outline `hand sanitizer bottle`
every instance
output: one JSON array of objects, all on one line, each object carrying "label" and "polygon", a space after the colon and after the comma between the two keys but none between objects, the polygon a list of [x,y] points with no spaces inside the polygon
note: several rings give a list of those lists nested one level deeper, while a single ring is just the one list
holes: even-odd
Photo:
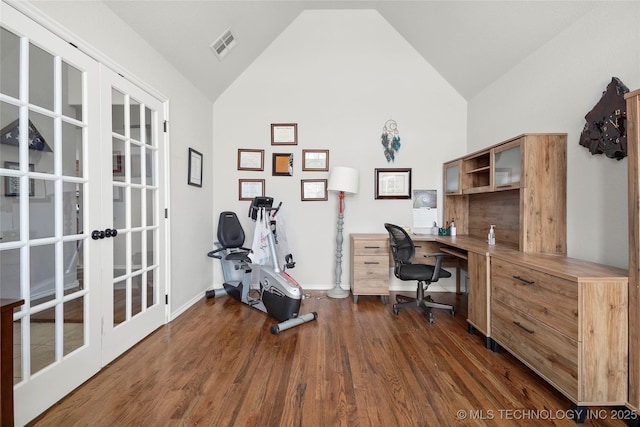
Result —
[{"label": "hand sanitizer bottle", "polygon": [[491,245],[495,245],[495,228],[494,230],[495,225],[491,225],[490,228],[488,236],[488,244]]},{"label": "hand sanitizer bottle", "polygon": [[457,232],[455,224],[454,219],[451,220],[450,231],[450,235],[455,237]]}]

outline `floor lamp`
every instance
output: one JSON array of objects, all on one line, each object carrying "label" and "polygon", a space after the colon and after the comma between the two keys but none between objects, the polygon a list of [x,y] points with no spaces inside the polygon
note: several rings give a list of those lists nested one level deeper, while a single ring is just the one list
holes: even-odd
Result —
[{"label": "floor lamp", "polygon": [[343,231],[344,215],[344,197],[345,193],[352,193],[354,194],[358,192],[358,171],[352,168],[339,166],[331,169],[328,184],[328,191],[339,191],[339,211],[337,223],[336,254],[335,287],[328,291],[327,295],[332,298],[345,298],[349,296],[349,291],[341,288],[342,262]]}]

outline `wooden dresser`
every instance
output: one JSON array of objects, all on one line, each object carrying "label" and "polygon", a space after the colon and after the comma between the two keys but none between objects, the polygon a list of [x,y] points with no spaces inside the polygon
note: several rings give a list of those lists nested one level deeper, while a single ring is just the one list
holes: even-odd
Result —
[{"label": "wooden dresser", "polygon": [[619,269],[557,255],[511,253],[507,256],[498,253],[491,257],[491,321],[493,342],[503,347],[549,382],[578,406],[599,405],[622,405],[626,403],[627,389],[627,325],[628,315],[626,270]]}]

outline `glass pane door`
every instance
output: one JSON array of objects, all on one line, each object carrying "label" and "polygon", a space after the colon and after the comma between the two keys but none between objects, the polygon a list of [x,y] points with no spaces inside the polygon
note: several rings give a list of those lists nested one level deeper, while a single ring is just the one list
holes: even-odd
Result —
[{"label": "glass pane door", "polygon": [[163,199],[160,183],[163,135],[162,129],[163,117],[162,105],[159,101],[114,73],[104,69],[105,83],[103,89],[104,99],[111,102],[103,107],[111,112],[103,126],[111,131],[104,137],[108,141],[109,175],[104,181],[110,183],[108,191],[112,196],[112,228],[118,234],[110,240],[113,262],[105,264],[105,283],[111,283],[103,294],[105,304],[104,353],[104,362],[107,363],[165,322],[165,294],[160,253],[163,234],[160,225],[160,207]]},{"label": "glass pane door", "polygon": [[88,141],[99,141],[99,128],[88,125],[98,122],[98,64],[2,2],[0,8],[0,181],[0,297],[24,299],[25,303],[14,315],[14,372],[16,425],[22,425],[79,385],[100,369],[100,327],[99,284],[92,281],[90,258],[99,254],[99,248],[92,252],[88,249],[86,225],[90,216],[100,212],[99,205],[89,203],[87,195],[92,192],[99,194],[100,187],[91,175],[88,159],[100,153]]}]

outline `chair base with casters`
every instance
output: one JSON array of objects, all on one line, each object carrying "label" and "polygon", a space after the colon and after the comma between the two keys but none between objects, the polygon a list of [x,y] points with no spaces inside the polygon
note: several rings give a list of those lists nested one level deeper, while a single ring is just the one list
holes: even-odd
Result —
[{"label": "chair base with casters", "polygon": [[425,287],[421,281],[417,286],[416,298],[399,295],[396,296],[396,304],[393,305],[393,313],[397,315],[399,312],[400,308],[406,307],[419,308],[427,315],[430,323],[434,323],[435,319],[431,309],[433,308],[449,310],[451,315],[455,315],[455,307],[452,305],[439,303],[435,302],[430,296],[424,296]]},{"label": "chair base with casters", "polygon": [[394,275],[399,279],[405,281],[417,281],[416,298],[400,295],[396,296],[396,302],[393,306],[393,312],[397,315],[402,307],[413,307],[422,310],[428,317],[430,323],[435,323],[432,308],[448,310],[451,314],[455,316],[455,309],[453,305],[434,302],[432,298],[423,294],[430,284],[436,282],[441,278],[452,277],[449,272],[441,268],[443,258],[448,255],[444,253],[427,254],[436,258],[435,265],[413,263],[415,252],[415,245],[406,231],[401,227],[393,224],[385,223],[385,227],[389,234],[389,240],[391,251],[394,261]]}]

